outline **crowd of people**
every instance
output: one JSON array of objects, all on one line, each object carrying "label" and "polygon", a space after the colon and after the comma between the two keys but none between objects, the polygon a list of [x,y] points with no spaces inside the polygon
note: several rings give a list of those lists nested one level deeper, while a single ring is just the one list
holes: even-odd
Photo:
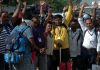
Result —
[{"label": "crowd of people", "polygon": [[[72,0],[68,0],[68,6],[65,6],[63,9],[63,16],[59,14],[55,15],[52,14],[53,12],[52,8],[46,3],[46,0],[39,0],[40,3],[39,3],[33,11],[36,11],[36,14],[32,15],[27,17],[26,13],[27,1],[22,2],[19,0],[17,0],[17,5],[15,11],[12,15],[2,9],[0,13],[0,70],[37,70],[37,68],[40,70],[58,70],[59,67],[59,70],[71,70],[72,67],[72,70],[88,70],[88,69],[92,70],[92,65],[95,64],[100,64],[100,60],[99,62],[100,56],[100,14],[98,18],[96,15],[96,11],[98,7],[98,4],[95,2],[93,5],[92,10],[92,14],[88,14],[84,12],[84,8],[88,5],[85,3],[80,6],[80,8],[75,8],[77,7],[73,5]],[[14,54],[18,54],[18,58],[21,59],[18,63],[15,57],[10,57],[9,60],[7,54],[9,54],[12,56],[12,55],[13,52],[13,56],[17,56]],[[15,43],[18,41],[13,38],[17,37],[19,38],[15,38],[19,40],[18,43]],[[0,5],[2,4],[2,0],[0,1]],[[19,33],[19,37],[18,35]],[[10,45],[9,43],[10,41]],[[17,44],[17,48],[16,47]],[[24,51],[23,49],[24,47]],[[20,54],[20,58],[19,56]]]}]

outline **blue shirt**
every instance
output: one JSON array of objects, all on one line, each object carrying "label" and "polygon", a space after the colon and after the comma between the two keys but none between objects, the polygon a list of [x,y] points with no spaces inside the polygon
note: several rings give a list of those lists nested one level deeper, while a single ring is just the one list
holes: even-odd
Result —
[{"label": "blue shirt", "polygon": [[[29,39],[33,37],[33,35],[30,27],[26,29],[23,34],[25,34],[25,36]],[[11,33],[11,34],[16,31],[20,31],[18,32],[23,31],[21,30],[27,27],[27,25],[23,24],[22,24],[20,25],[15,27]]]},{"label": "blue shirt", "polygon": [[[27,27],[27,25],[23,23],[22,24],[18,26],[18,25],[12,30],[11,34],[12,34],[16,31],[20,31],[19,32],[26,28],[25,31],[23,33],[27,38],[28,40],[33,37],[33,35],[30,27],[27,28],[25,27]],[[31,59],[29,58],[31,55],[31,49],[30,51],[31,48],[29,44],[26,48],[26,50],[24,56],[25,59]]]}]

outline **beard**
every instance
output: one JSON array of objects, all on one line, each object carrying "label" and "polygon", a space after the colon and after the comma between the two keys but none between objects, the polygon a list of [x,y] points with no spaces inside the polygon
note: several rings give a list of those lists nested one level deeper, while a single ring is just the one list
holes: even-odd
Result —
[{"label": "beard", "polygon": [[91,26],[86,27],[90,30],[91,30],[95,27]]}]

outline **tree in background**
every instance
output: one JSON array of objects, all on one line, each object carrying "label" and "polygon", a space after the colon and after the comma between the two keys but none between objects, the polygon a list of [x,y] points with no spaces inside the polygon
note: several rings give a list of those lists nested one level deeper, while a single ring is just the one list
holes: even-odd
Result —
[{"label": "tree in background", "polygon": [[[48,4],[52,7],[54,12],[62,12],[63,7],[66,5],[67,5],[67,0],[46,0]],[[16,4],[16,0],[2,0],[4,1],[3,4],[10,5],[11,5],[15,6]],[[34,4],[38,3],[39,0],[27,0],[28,2],[28,4],[32,5],[30,4]],[[77,5],[75,4],[80,3],[81,0],[73,0],[73,4]],[[20,0],[23,1],[25,0]]]}]

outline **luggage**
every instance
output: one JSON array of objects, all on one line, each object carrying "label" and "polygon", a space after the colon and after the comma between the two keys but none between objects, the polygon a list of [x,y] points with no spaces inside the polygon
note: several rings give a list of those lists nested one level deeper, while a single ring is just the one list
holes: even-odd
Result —
[{"label": "luggage", "polygon": [[31,55],[32,59],[32,63],[34,64],[36,57],[36,52],[34,51],[32,51],[32,57]]},{"label": "luggage", "polygon": [[70,59],[67,63],[67,70],[72,70],[72,60]]},{"label": "luggage", "polygon": [[59,70],[66,70],[66,63],[62,62],[61,59],[61,46],[59,49],[59,53],[60,63]]},{"label": "luggage", "polygon": [[72,60],[71,59],[66,63],[67,62],[62,62],[61,59],[61,48],[59,49],[60,57],[59,55],[60,61],[60,63],[59,70],[67,70],[65,69],[69,70],[72,70]]},{"label": "luggage", "polygon": [[62,62],[61,61],[61,46],[59,49],[59,52],[60,64],[59,70],[66,70],[66,63]]},{"label": "luggage", "polygon": [[60,70],[66,70],[66,63],[62,63],[64,62],[60,63]]}]

